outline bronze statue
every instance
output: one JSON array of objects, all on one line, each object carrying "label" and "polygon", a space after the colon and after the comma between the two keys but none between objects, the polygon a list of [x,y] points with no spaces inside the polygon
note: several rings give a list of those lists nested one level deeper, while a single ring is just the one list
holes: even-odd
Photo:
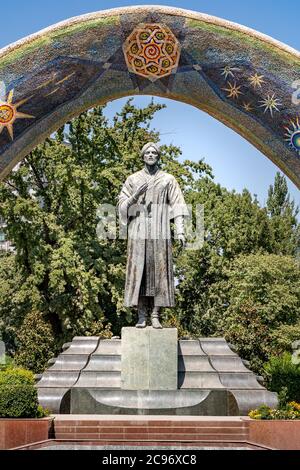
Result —
[{"label": "bronze statue", "polygon": [[144,168],[128,177],[119,196],[119,210],[120,222],[128,225],[128,253],[125,292],[125,307],[138,307],[138,319],[137,328],[146,328],[148,312],[151,312],[151,320],[153,328],[162,328],[159,319],[160,307],[171,307],[175,306],[174,291],[174,281],[170,221],[174,218],[177,236],[183,247],[185,244],[184,217],[189,214],[180,188],[175,178],[171,175],[161,170],[159,166],[160,148],[154,143],[146,143],[141,152],[141,156],[144,162]]}]

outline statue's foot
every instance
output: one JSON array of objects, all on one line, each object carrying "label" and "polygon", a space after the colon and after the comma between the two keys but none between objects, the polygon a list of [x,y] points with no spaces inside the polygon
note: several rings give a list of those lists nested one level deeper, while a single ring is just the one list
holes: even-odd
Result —
[{"label": "statue's foot", "polygon": [[147,324],[147,314],[145,310],[144,309],[140,309],[142,310],[138,311],[138,321],[136,325],[136,328],[146,328]]},{"label": "statue's foot", "polygon": [[147,324],[146,319],[139,319],[136,325],[136,328],[146,328]]},{"label": "statue's foot", "polygon": [[153,317],[151,320],[152,324],[152,327],[156,329],[161,329],[163,328],[158,318],[157,317]]}]

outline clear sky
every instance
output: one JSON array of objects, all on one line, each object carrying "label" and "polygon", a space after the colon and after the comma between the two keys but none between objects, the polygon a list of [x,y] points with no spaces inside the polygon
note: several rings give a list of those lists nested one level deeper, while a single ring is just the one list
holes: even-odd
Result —
[{"label": "clear sky", "polygon": [[[246,1],[230,0],[170,0],[129,1],[73,0],[15,0],[11,2],[1,2],[0,48],[52,24],[71,17],[100,10],[130,5],[152,5],[156,4],[179,7],[213,15],[248,26],[300,50],[299,17],[299,0],[251,0]],[[268,186],[273,182],[277,167],[249,143],[231,130],[206,114],[188,105],[172,101],[155,98],[157,102],[166,102],[167,109],[159,112],[154,125],[162,134],[162,142],[179,145],[183,151],[183,158],[194,159],[202,158],[213,167],[216,181],[228,188],[240,191],[245,187],[257,195],[262,204],[266,201]],[[300,206],[300,192],[293,183],[289,181],[289,188],[293,198]],[[109,116],[119,109],[124,99],[109,103],[107,110]],[[136,105],[144,105],[149,102],[149,97],[135,97]]]}]

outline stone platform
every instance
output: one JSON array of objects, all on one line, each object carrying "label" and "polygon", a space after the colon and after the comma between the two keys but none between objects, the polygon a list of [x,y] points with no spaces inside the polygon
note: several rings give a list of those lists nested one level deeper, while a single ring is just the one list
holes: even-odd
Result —
[{"label": "stone platform", "polygon": [[[38,438],[36,433],[26,432],[26,442],[31,444],[21,445],[20,441],[17,450],[115,450],[152,449],[164,450],[197,449],[268,450],[300,450],[300,420],[279,420],[275,421],[253,420],[248,417],[194,416],[146,416],[128,415],[124,416],[112,415],[64,415],[60,414],[51,416],[52,423],[42,442],[37,442]],[[19,432],[15,430],[11,444],[21,437]],[[10,420],[0,420],[0,428],[3,421]],[[14,422],[12,427],[18,424]]]},{"label": "stone platform", "polygon": [[[265,404],[276,408],[277,402],[277,395],[267,391],[258,381],[254,373],[247,369],[243,361],[231,350],[224,338],[201,338],[197,340],[182,340],[178,341],[174,329],[159,330],[147,329],[141,331],[131,327],[129,334],[124,333],[123,339],[102,339],[98,337],[75,337],[71,343],[66,344],[62,353],[55,359],[50,361],[52,365],[41,375],[37,385],[40,403],[53,413],[69,414],[128,415],[167,415],[230,416],[247,415],[249,410]],[[137,376],[136,370],[144,368],[142,382],[138,383],[128,376]],[[156,382],[151,382],[155,376],[155,371],[149,364],[149,359],[155,354],[157,375]],[[150,341],[154,334],[155,339]],[[144,349],[143,355],[140,348]]]}]

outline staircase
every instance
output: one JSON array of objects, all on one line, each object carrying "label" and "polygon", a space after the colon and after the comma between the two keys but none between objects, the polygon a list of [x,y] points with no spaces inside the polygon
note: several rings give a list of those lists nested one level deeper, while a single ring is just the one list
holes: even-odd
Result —
[{"label": "staircase", "polygon": [[238,417],[232,418],[220,417],[216,418],[206,417],[179,417],[171,416],[165,417],[121,416],[89,416],[77,415],[67,416],[60,415],[55,417],[53,434],[52,438],[68,442],[75,441],[83,443],[91,443],[99,445],[145,445],[158,446],[169,445],[195,446],[212,444],[225,445],[247,444],[248,434],[247,420]]}]

